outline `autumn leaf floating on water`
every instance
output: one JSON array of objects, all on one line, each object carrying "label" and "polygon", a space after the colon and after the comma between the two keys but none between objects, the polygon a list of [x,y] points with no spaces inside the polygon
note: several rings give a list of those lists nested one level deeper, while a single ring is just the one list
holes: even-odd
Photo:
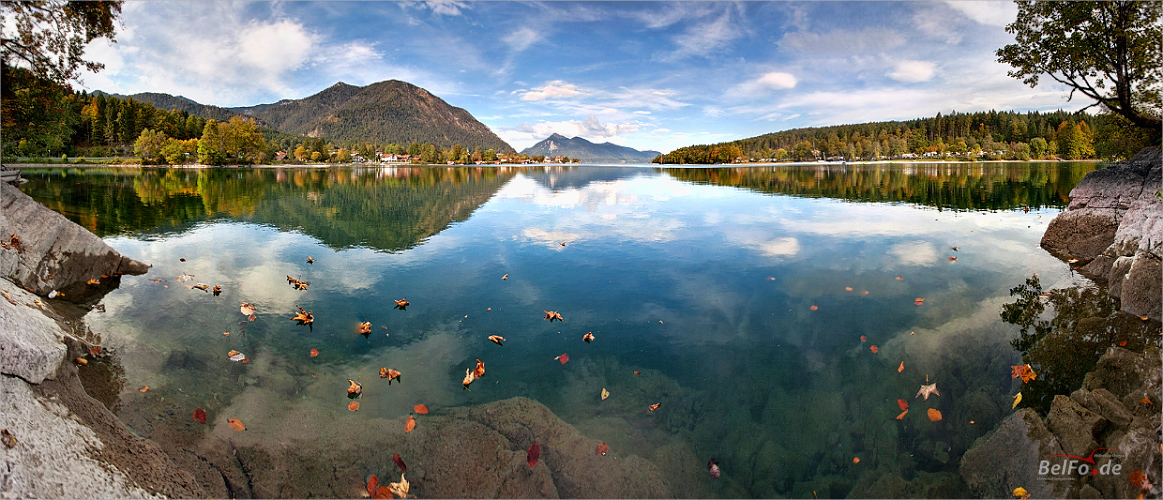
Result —
[{"label": "autumn leaf floating on water", "polygon": [[404,298],[397,300],[398,299],[393,299],[396,305],[395,304],[395,309],[406,310],[406,307],[410,305],[405,296]]},{"label": "autumn leaf floating on water", "polygon": [[422,404],[418,404],[414,406],[414,412],[418,414],[424,415],[429,413],[429,410],[426,405]]},{"label": "autumn leaf floating on water", "polygon": [[870,351],[874,354],[878,352],[878,346],[874,345],[871,345],[870,347]]},{"label": "autumn leaf floating on water", "polygon": [[818,310],[818,306],[816,305],[811,305],[810,308],[811,311],[816,311]]},{"label": "autumn leaf floating on water", "polygon": [[360,407],[360,402],[358,401],[350,401],[348,405],[348,409],[353,412],[358,410]]},{"label": "autumn leaf floating on water", "polygon": [[319,353],[318,349],[313,349],[315,348],[311,349],[309,353],[310,357],[316,357],[320,354]]},{"label": "autumn leaf floating on water", "polygon": [[897,370],[899,374],[900,373],[903,372],[904,368],[904,363],[902,360]]},{"label": "autumn leaf floating on water", "polygon": [[503,280],[507,280],[508,276],[508,274],[504,274],[501,278]]},{"label": "autumn leaf floating on water", "polygon": [[648,411],[652,412],[659,408],[661,405],[661,403],[658,403],[650,405],[649,404]]},{"label": "autumn leaf floating on water", "polygon": [[472,372],[472,368],[466,368],[466,373],[465,377],[462,382],[463,388],[466,390],[470,390],[469,385],[476,379]]},{"label": "autumn leaf floating on water", "polygon": [[608,398],[610,394],[606,388],[603,388],[600,394],[601,400],[604,400]]},{"label": "autumn leaf floating on water", "polygon": [[365,336],[370,335],[371,331],[371,322],[363,322],[358,324],[357,329],[357,333]]},{"label": "autumn leaf floating on water", "polygon": [[205,410],[197,406],[193,413],[193,419],[201,424],[205,424],[207,416]]},{"label": "autumn leaf floating on water", "polygon": [[563,321],[562,316],[558,312],[554,311],[544,311],[545,315],[543,319],[548,319],[551,323],[555,320],[559,321]]},{"label": "autumn leaf floating on water", "polygon": [[474,378],[481,378],[485,373],[485,368],[484,364],[481,360],[477,359],[477,364],[473,371]]},{"label": "autumn leaf floating on water", "polygon": [[414,416],[409,415],[404,427],[405,433],[410,432],[415,429],[416,423]]},{"label": "autumn leaf floating on water", "polygon": [[255,306],[246,302],[242,302],[240,307],[240,311],[243,315],[248,316],[255,316],[256,312]]},{"label": "autumn leaf floating on water", "polygon": [[942,420],[942,415],[940,411],[934,408],[929,408],[927,411],[928,418],[932,421],[936,422]]},{"label": "autumn leaf floating on water", "polygon": [[286,278],[288,282],[294,289],[301,290],[306,290],[307,286],[310,285],[310,281],[303,281],[292,277],[288,275]]},{"label": "autumn leaf floating on water", "polygon": [[1016,365],[1012,366],[1012,370],[1011,379],[1020,378],[1026,383],[1036,379],[1036,374],[1028,363],[1024,365]]},{"label": "autumn leaf floating on water", "polygon": [[594,336],[592,332],[588,332],[583,336],[583,340],[588,343],[590,343],[594,340]]},{"label": "autumn leaf floating on water", "polygon": [[350,395],[357,395],[361,394],[362,390],[362,385],[354,380],[348,379],[349,387],[346,392]]},{"label": "autumn leaf floating on water", "polygon": [[558,356],[553,359],[558,360],[559,360],[562,365],[566,364],[568,362],[569,358],[568,354],[563,353],[563,354]]},{"label": "autumn leaf floating on water", "polygon": [[930,394],[934,394],[940,396],[940,394],[936,387],[935,383],[927,385],[922,385],[919,390],[915,397],[919,397],[923,395],[926,401]]},{"label": "autumn leaf floating on water", "polygon": [[217,296],[221,294],[222,290],[220,286],[217,285],[213,287],[212,292],[214,296]]},{"label": "autumn leaf floating on water", "polygon": [[597,445],[595,452],[596,454],[604,456],[608,453],[609,446],[604,442]]},{"label": "autumn leaf floating on water", "polygon": [[867,337],[865,335],[861,335],[859,338],[860,342],[863,343],[867,341]]},{"label": "autumn leaf floating on water", "polygon": [[315,261],[316,260],[309,256],[307,258],[307,263],[309,264],[313,264]]},{"label": "autumn leaf floating on water", "polygon": [[907,409],[906,409],[896,417],[897,420],[901,420],[907,415],[908,411]]},{"label": "autumn leaf floating on water", "polygon": [[1022,398],[1022,394],[1019,392],[1014,396],[1014,400],[1011,409],[1015,409],[1017,405],[1021,402]]},{"label": "autumn leaf floating on water", "polygon": [[500,336],[496,335],[490,335],[487,339],[499,345],[503,346],[503,343],[506,339]]},{"label": "autumn leaf floating on water", "polygon": [[527,462],[530,467],[535,467],[538,462],[541,452],[539,444],[535,442],[527,449]]},{"label": "autumn leaf floating on water", "polygon": [[228,351],[228,360],[238,362],[247,359],[243,353],[234,350]]},{"label": "autumn leaf floating on water", "polygon": [[402,382],[401,376],[401,372],[383,367],[380,367],[380,378],[387,378],[390,386],[392,380],[396,380]]},{"label": "autumn leaf floating on water", "polygon": [[908,403],[906,400],[902,399],[897,399],[898,407],[902,410],[907,410],[908,408]]},{"label": "autumn leaf floating on water", "polygon": [[296,321],[301,325],[307,325],[313,323],[313,311],[307,311],[300,307],[296,306],[300,311],[293,317],[289,319]]},{"label": "autumn leaf floating on water", "polygon": [[919,297],[915,299],[914,304],[918,306],[919,306],[923,305],[924,301],[924,298],[919,298]]}]

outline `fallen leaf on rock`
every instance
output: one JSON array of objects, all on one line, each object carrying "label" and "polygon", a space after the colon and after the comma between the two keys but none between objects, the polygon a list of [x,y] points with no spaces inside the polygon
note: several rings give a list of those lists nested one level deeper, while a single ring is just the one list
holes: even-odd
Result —
[{"label": "fallen leaf on rock", "polygon": [[598,444],[596,448],[596,454],[604,456],[606,455],[609,449],[609,447],[605,442]]},{"label": "fallen leaf on rock", "polygon": [[1013,489],[1012,495],[1017,499],[1022,500],[1026,500],[1031,498],[1031,494],[1025,489],[1021,487]]},{"label": "fallen leaf on rock", "polygon": [[404,428],[405,432],[410,432],[415,429],[416,423],[413,415],[409,415]]},{"label": "fallen leaf on rock", "polygon": [[659,408],[661,405],[661,403],[657,403],[655,404],[649,405],[648,410],[652,412]]},{"label": "fallen leaf on rock", "polygon": [[310,357],[316,357],[320,354],[319,353],[318,349],[313,349],[315,348],[311,349],[309,353]]},{"label": "fallen leaf on rock", "polygon": [[396,466],[400,468],[402,472],[406,472],[406,466],[399,454],[393,454],[392,459]]},{"label": "fallen leaf on rock", "polygon": [[90,355],[95,356],[99,355],[102,349],[102,347],[98,345],[96,345],[89,348]]},{"label": "fallen leaf on rock", "polygon": [[898,407],[902,410],[907,410],[908,408],[908,403],[906,400],[902,399],[897,399]]},{"label": "fallen leaf on rock", "polygon": [[401,474],[401,479],[399,483],[390,483],[388,488],[392,494],[398,496],[402,499],[407,497],[410,488],[408,483],[405,479],[403,474]]},{"label": "fallen leaf on rock", "polygon": [[205,424],[207,416],[205,410],[197,406],[193,413],[193,419],[201,424]]},{"label": "fallen leaf on rock", "polygon": [[897,420],[901,420],[907,415],[908,411],[907,409],[906,409],[896,417]]},{"label": "fallen leaf on rock", "polygon": [[415,408],[414,409],[415,413],[423,415],[429,413],[429,410],[426,405],[422,404],[418,404],[413,407]]},{"label": "fallen leaf on rock", "polygon": [[241,314],[248,316],[252,316],[256,314],[255,306],[246,302],[242,302],[240,308]]},{"label": "fallen leaf on rock", "polygon": [[1020,392],[1014,396],[1014,400],[1011,409],[1014,409],[1021,402],[1022,398],[1022,394]]},{"label": "fallen leaf on rock", "polygon": [[1143,321],[1147,321],[1151,318],[1147,315],[1139,316],[1139,318]]},{"label": "fallen leaf on rock", "polygon": [[229,360],[237,362],[246,359],[246,355],[237,351],[231,351],[228,354]]},{"label": "fallen leaf on rock", "polygon": [[870,351],[875,354],[876,353],[878,352],[878,346],[874,345],[871,345],[870,347]]},{"label": "fallen leaf on rock", "polygon": [[541,453],[540,447],[538,443],[534,442],[527,450],[527,462],[531,468],[536,466]]},{"label": "fallen leaf on rock", "polygon": [[466,390],[470,390],[469,385],[476,379],[472,372],[472,368],[466,368],[466,373],[465,377],[462,382],[463,388]]},{"label": "fallen leaf on rock", "polygon": [[610,394],[606,388],[603,388],[601,392],[601,400],[604,400],[608,398]]},{"label": "fallen leaf on rock", "polygon": [[367,479],[367,491],[369,496],[374,496],[377,487],[379,483],[378,478],[373,474]]},{"label": "fallen leaf on rock", "polygon": [[563,353],[563,354],[558,356],[553,359],[558,360],[559,360],[562,365],[566,364],[568,362],[569,358],[568,354]]},{"label": "fallen leaf on rock", "polygon": [[87,359],[80,357],[78,357],[74,360],[76,364],[81,365],[83,366],[88,364],[88,360],[85,360]]},{"label": "fallen leaf on rock", "polygon": [[496,335],[491,335],[488,337],[488,341],[489,340],[497,344],[498,345],[502,345],[503,347],[503,343],[501,343],[507,340],[500,336]]},{"label": "fallen leaf on rock", "polygon": [[242,422],[239,419],[233,418],[228,419],[228,424],[234,431],[238,432],[246,430],[246,428]]},{"label": "fallen leaf on rock", "polygon": [[1132,485],[1133,485],[1144,491],[1147,491],[1151,489],[1152,485],[1144,472],[1140,470],[1134,470],[1128,475],[1128,479]]},{"label": "fallen leaf on rock", "polygon": [[929,408],[927,411],[928,418],[933,422],[939,421],[943,418],[941,412],[934,408]]},{"label": "fallen leaf on rock", "polygon": [[590,343],[594,340],[594,336],[592,332],[588,332],[583,336],[583,340],[588,343]]},{"label": "fallen leaf on rock", "polygon": [[1148,396],[1144,396],[1140,401],[1141,404],[1146,405],[1148,406],[1152,404],[1151,400]]},{"label": "fallen leaf on rock", "polygon": [[1126,340],[1123,340],[1118,343],[1118,344],[1121,348],[1122,347],[1126,346],[1127,342]]},{"label": "fallen leaf on rock", "polygon": [[149,386],[147,385],[139,389],[139,392],[144,393],[148,391],[149,390]]},{"label": "fallen leaf on rock", "polygon": [[371,331],[371,322],[361,322],[357,328],[357,332],[362,335],[370,335]]},{"label": "fallen leaf on rock", "polygon": [[349,383],[349,387],[347,390],[348,394],[361,394],[362,389],[362,385],[348,378]]},{"label": "fallen leaf on rock", "polygon": [[473,370],[473,374],[475,378],[481,378],[485,373],[485,368],[484,364],[481,360],[477,359],[477,363],[475,369]]},{"label": "fallen leaf on rock", "polygon": [[385,486],[379,486],[376,488],[376,492],[372,499],[385,499],[390,500],[394,498],[394,497],[389,488]]},{"label": "fallen leaf on rock", "polygon": [[7,448],[11,448],[15,447],[19,443],[12,433],[7,429],[0,429],[0,440]]},{"label": "fallen leaf on rock", "polygon": [[903,372],[904,366],[904,362],[902,361],[899,366],[898,369],[898,373]]},{"label": "fallen leaf on rock", "polygon": [[358,401],[350,401],[348,405],[348,409],[353,412],[358,410],[360,407],[360,402]]},{"label": "fallen leaf on rock", "polygon": [[543,319],[548,319],[551,323],[555,320],[559,321],[563,321],[562,316],[558,312],[554,311],[544,311],[545,315]]},{"label": "fallen leaf on rock", "polygon": [[936,388],[935,383],[927,385],[922,385],[915,397],[919,397],[923,395],[926,401],[930,394],[940,395],[939,391]]}]

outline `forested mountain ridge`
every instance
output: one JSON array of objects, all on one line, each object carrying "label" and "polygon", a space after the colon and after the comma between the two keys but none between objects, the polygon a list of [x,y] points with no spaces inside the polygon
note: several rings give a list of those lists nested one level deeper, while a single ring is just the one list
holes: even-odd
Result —
[{"label": "forested mountain ridge", "polygon": [[[234,116],[241,115],[241,113],[226,108],[210,105],[204,105],[183,96],[178,96],[162,93],[147,92],[125,96],[114,94],[106,94],[115,97],[123,98],[127,97],[137,101],[151,104],[159,110],[173,110],[184,111],[189,114],[208,119],[214,119],[220,121],[227,121]],[[260,121],[258,125],[264,125]]]},{"label": "forested mountain ridge", "polygon": [[256,118],[263,124],[286,132],[316,137],[325,137],[337,143],[360,142],[408,144],[413,142],[428,143],[445,148],[458,144],[468,148],[492,149],[502,153],[513,153],[514,149],[464,109],[453,106],[424,89],[403,81],[390,80],[359,87],[340,82],[314,95],[301,99],[280,101],[276,103],[230,109]]},{"label": "forested mountain ridge", "polygon": [[595,144],[581,137],[567,138],[562,135],[555,133],[544,140],[522,151],[521,154],[532,156],[561,156],[578,159],[582,161],[591,163],[598,162],[624,163],[649,162],[661,153],[654,151],[640,151],[629,147],[608,143]]}]

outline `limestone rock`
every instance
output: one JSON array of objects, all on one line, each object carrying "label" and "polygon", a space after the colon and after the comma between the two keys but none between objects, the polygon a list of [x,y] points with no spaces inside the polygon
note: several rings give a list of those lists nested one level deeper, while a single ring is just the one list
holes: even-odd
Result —
[{"label": "limestone rock", "polygon": [[[86,295],[87,283],[90,279],[101,279],[102,274],[114,280],[121,274],[143,274],[149,267],[122,256],[89,231],[42,205],[7,183],[0,183],[0,238],[9,248],[0,248],[0,275],[43,296],[54,290],[66,293],[65,298],[69,300],[83,300]],[[11,245],[13,235],[19,239],[19,246]]]},{"label": "limestone rock", "polygon": [[1056,395],[1053,400],[1047,418],[1047,427],[1058,438],[1063,451],[1067,454],[1086,457],[1098,446],[1095,436],[1100,433],[1108,423],[1106,419],[1080,405],[1068,397],[1061,395]]},{"label": "limestone rock", "polygon": [[1071,394],[1070,398],[1087,409],[1105,418],[1117,427],[1127,427],[1133,419],[1133,414],[1125,408],[1116,396],[1106,389],[1100,388],[1093,391],[1080,389]]},{"label": "limestone rock", "polygon": [[1136,315],[1144,315],[1160,320],[1163,315],[1163,275],[1160,263],[1163,258],[1163,201],[1156,194],[1160,188],[1163,171],[1160,162],[1160,147],[1142,149],[1132,160],[1088,173],[1070,193],[1071,201],[1067,209],[1050,222],[1041,242],[1043,248],[1062,259],[1077,259],[1085,264],[1080,270],[1088,277],[1108,283],[1110,293],[1121,300],[1123,310]]},{"label": "limestone rock", "polygon": [[1062,482],[1045,481],[1037,474],[1038,457],[1063,453],[1058,440],[1047,428],[1033,409],[1023,408],[1007,417],[994,432],[978,439],[962,458],[960,468],[961,476],[973,494],[981,498],[1009,498],[1014,487],[1023,486],[1036,498],[1064,497],[1068,486]]},{"label": "limestone rock", "polygon": [[31,383],[40,384],[46,377],[50,378],[66,355],[66,347],[62,342],[64,333],[56,322],[43,314],[34,301],[39,298],[4,279],[0,279],[0,289],[12,299],[0,299],[0,373],[17,376]]}]

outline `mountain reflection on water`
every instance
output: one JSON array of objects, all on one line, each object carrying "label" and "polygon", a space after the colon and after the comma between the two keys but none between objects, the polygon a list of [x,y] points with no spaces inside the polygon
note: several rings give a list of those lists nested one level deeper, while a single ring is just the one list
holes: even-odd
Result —
[{"label": "mountain reflection on water", "polygon": [[[1036,272],[1047,289],[1069,288],[1085,282],[1037,246],[1046,225],[1065,203],[1065,195],[1093,164],[1010,164],[797,166],[697,169],[575,167],[477,168],[390,168],[26,171],[25,192],[97,232],[122,253],[154,264],[148,276],[125,279],[86,320],[126,368],[119,417],[143,437],[216,449],[228,440],[246,466],[258,468],[299,449],[303,466],[251,479],[256,490],[284,495],[353,496],[368,473],[384,474],[394,449],[424,450],[426,417],[407,438],[400,430],[414,403],[424,403],[436,414],[522,395],[537,400],[588,437],[609,444],[611,457],[639,457],[665,476],[673,496],[720,497],[947,497],[965,494],[957,469],[961,455],[1012,411],[1011,367],[1026,353],[1010,345],[1023,334],[998,316],[1016,284]],[[439,491],[431,457],[405,454],[417,496]],[[221,297],[185,288],[174,278],[185,273],[222,289]],[[487,364],[488,375],[464,391],[461,381],[478,358]],[[360,411],[347,411],[348,378],[363,383]],[[188,422],[192,407],[202,407],[218,425],[202,428]],[[299,306],[315,313],[312,330],[289,321]],[[377,376],[380,366],[402,371],[402,383],[389,385]],[[245,420],[247,431],[238,435],[220,425],[227,416]],[[709,457],[719,462],[723,477],[712,482],[705,471]],[[256,305],[256,322],[238,313],[241,301]],[[916,397],[919,386],[936,383],[940,396]],[[305,291],[288,287],[287,276],[312,282]],[[227,360],[231,349],[253,358],[247,365]],[[625,490],[594,490],[594,496],[624,497]],[[559,311],[564,322],[545,321],[543,311]],[[371,322],[372,335],[357,335],[355,326]],[[897,399],[908,401],[910,412],[901,419]],[[930,407],[945,415],[939,422],[925,417]],[[392,306],[404,296],[412,303],[405,311]],[[487,340],[490,334],[506,338],[503,348]]]}]

